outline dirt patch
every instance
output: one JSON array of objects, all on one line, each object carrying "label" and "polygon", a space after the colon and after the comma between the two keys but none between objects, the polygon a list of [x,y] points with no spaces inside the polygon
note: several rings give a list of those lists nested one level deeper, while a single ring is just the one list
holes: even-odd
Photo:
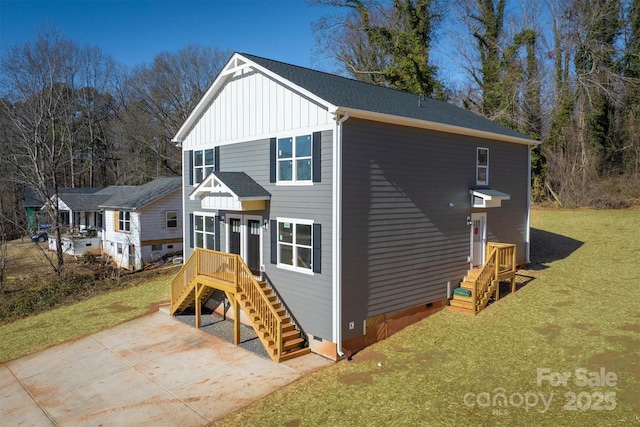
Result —
[{"label": "dirt patch", "polygon": [[617,329],[624,331],[628,331],[640,333],[640,325],[636,324],[626,324],[622,326]]},{"label": "dirt patch", "polygon": [[131,311],[135,309],[134,307],[124,305],[117,303],[113,303],[115,304],[109,304],[111,305],[104,307],[106,308],[113,313],[122,313]]},{"label": "dirt patch", "polygon": [[561,301],[553,304],[554,307],[565,307],[570,305],[574,302],[570,300],[567,301]]},{"label": "dirt patch", "polygon": [[582,323],[574,323],[570,325],[577,329],[581,330],[585,330],[589,329],[589,325]]},{"label": "dirt patch", "polygon": [[557,289],[552,292],[554,292],[563,295],[567,295],[571,293],[572,292],[566,289]]},{"label": "dirt patch", "polygon": [[540,327],[535,328],[536,332],[547,337],[548,342],[553,342],[559,335],[562,329],[558,326],[553,324],[547,324],[547,325]]},{"label": "dirt patch", "polygon": [[386,355],[373,351],[369,351],[365,351],[358,353],[353,356],[352,361],[358,363],[369,362],[367,361],[381,362],[386,360]]},{"label": "dirt patch", "polygon": [[607,372],[615,372],[618,378],[617,386],[621,391],[619,394],[620,401],[632,407],[640,413],[640,355],[627,352],[611,351],[598,354],[591,357],[587,363],[587,368],[591,371],[598,372],[601,368],[605,368]]},{"label": "dirt patch", "polygon": [[340,375],[338,379],[342,384],[349,385],[362,385],[364,384],[369,385],[373,384],[373,377],[371,373],[367,372],[357,372],[355,373],[351,373]]},{"label": "dirt patch", "polygon": [[285,427],[299,427],[301,424],[301,420],[297,419],[285,423]]}]

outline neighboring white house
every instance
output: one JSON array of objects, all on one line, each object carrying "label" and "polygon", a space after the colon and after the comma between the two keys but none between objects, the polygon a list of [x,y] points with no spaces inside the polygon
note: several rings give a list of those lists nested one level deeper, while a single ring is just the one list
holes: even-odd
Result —
[{"label": "neighboring white house", "polygon": [[169,178],[159,178],[142,186],[130,187],[119,187],[100,207],[103,213],[102,236],[102,255],[108,255],[120,267],[132,270],[140,270],[144,268],[144,264],[156,261],[164,256],[182,252],[182,193],[180,176]]}]

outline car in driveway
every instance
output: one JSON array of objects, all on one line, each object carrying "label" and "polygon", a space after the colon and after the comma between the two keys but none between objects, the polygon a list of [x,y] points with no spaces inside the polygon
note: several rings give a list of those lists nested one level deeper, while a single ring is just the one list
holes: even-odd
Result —
[{"label": "car in driveway", "polygon": [[46,231],[42,231],[38,233],[33,235],[31,238],[32,241],[37,243],[46,242],[48,239],[48,234]]}]

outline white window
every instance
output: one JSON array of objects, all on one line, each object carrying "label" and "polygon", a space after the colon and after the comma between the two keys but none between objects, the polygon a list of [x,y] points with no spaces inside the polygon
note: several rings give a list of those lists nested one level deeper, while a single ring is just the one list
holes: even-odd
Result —
[{"label": "white window", "polygon": [[299,271],[312,272],[313,250],[313,221],[303,220],[278,219],[278,237],[277,241],[278,259],[278,265],[282,267]]},{"label": "white window", "polygon": [[477,148],[476,181],[476,185],[488,185],[489,181],[489,150],[486,148]]},{"label": "white window", "polygon": [[214,170],[215,160],[214,149],[208,149],[204,150],[195,150],[193,153],[194,175],[194,184],[198,184],[208,175]]},{"label": "white window", "polygon": [[215,250],[215,216],[194,215],[194,241],[196,247]]},{"label": "white window", "polygon": [[129,232],[131,231],[131,222],[130,211],[118,211],[118,231]]},{"label": "white window", "polygon": [[166,227],[169,228],[177,228],[178,224],[178,215],[177,211],[166,211]]},{"label": "white window", "polygon": [[279,138],[277,141],[277,164],[278,182],[288,183],[299,182],[312,182],[312,135],[295,136],[297,137]]},{"label": "white window", "polygon": [[117,254],[122,254],[123,252],[123,245],[121,243],[117,243]]}]

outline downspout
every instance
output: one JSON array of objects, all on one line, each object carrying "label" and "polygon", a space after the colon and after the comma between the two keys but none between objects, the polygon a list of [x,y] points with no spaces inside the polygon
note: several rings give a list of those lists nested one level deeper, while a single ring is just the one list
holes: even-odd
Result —
[{"label": "downspout", "polygon": [[341,118],[336,111],[336,135],[334,139],[333,155],[333,191],[334,195],[333,212],[334,241],[333,246],[333,281],[334,287],[333,292],[334,308],[334,335],[337,346],[337,353],[339,357],[344,357],[342,346],[342,262],[341,254],[342,250],[342,125],[349,117],[349,113],[345,112]]},{"label": "downspout", "polygon": [[526,259],[527,264],[530,263],[530,234],[531,202],[531,187],[532,183],[531,179],[532,177],[531,156],[532,150],[534,146],[528,146],[528,174],[527,197],[527,214],[526,237],[526,243],[525,247]]}]

